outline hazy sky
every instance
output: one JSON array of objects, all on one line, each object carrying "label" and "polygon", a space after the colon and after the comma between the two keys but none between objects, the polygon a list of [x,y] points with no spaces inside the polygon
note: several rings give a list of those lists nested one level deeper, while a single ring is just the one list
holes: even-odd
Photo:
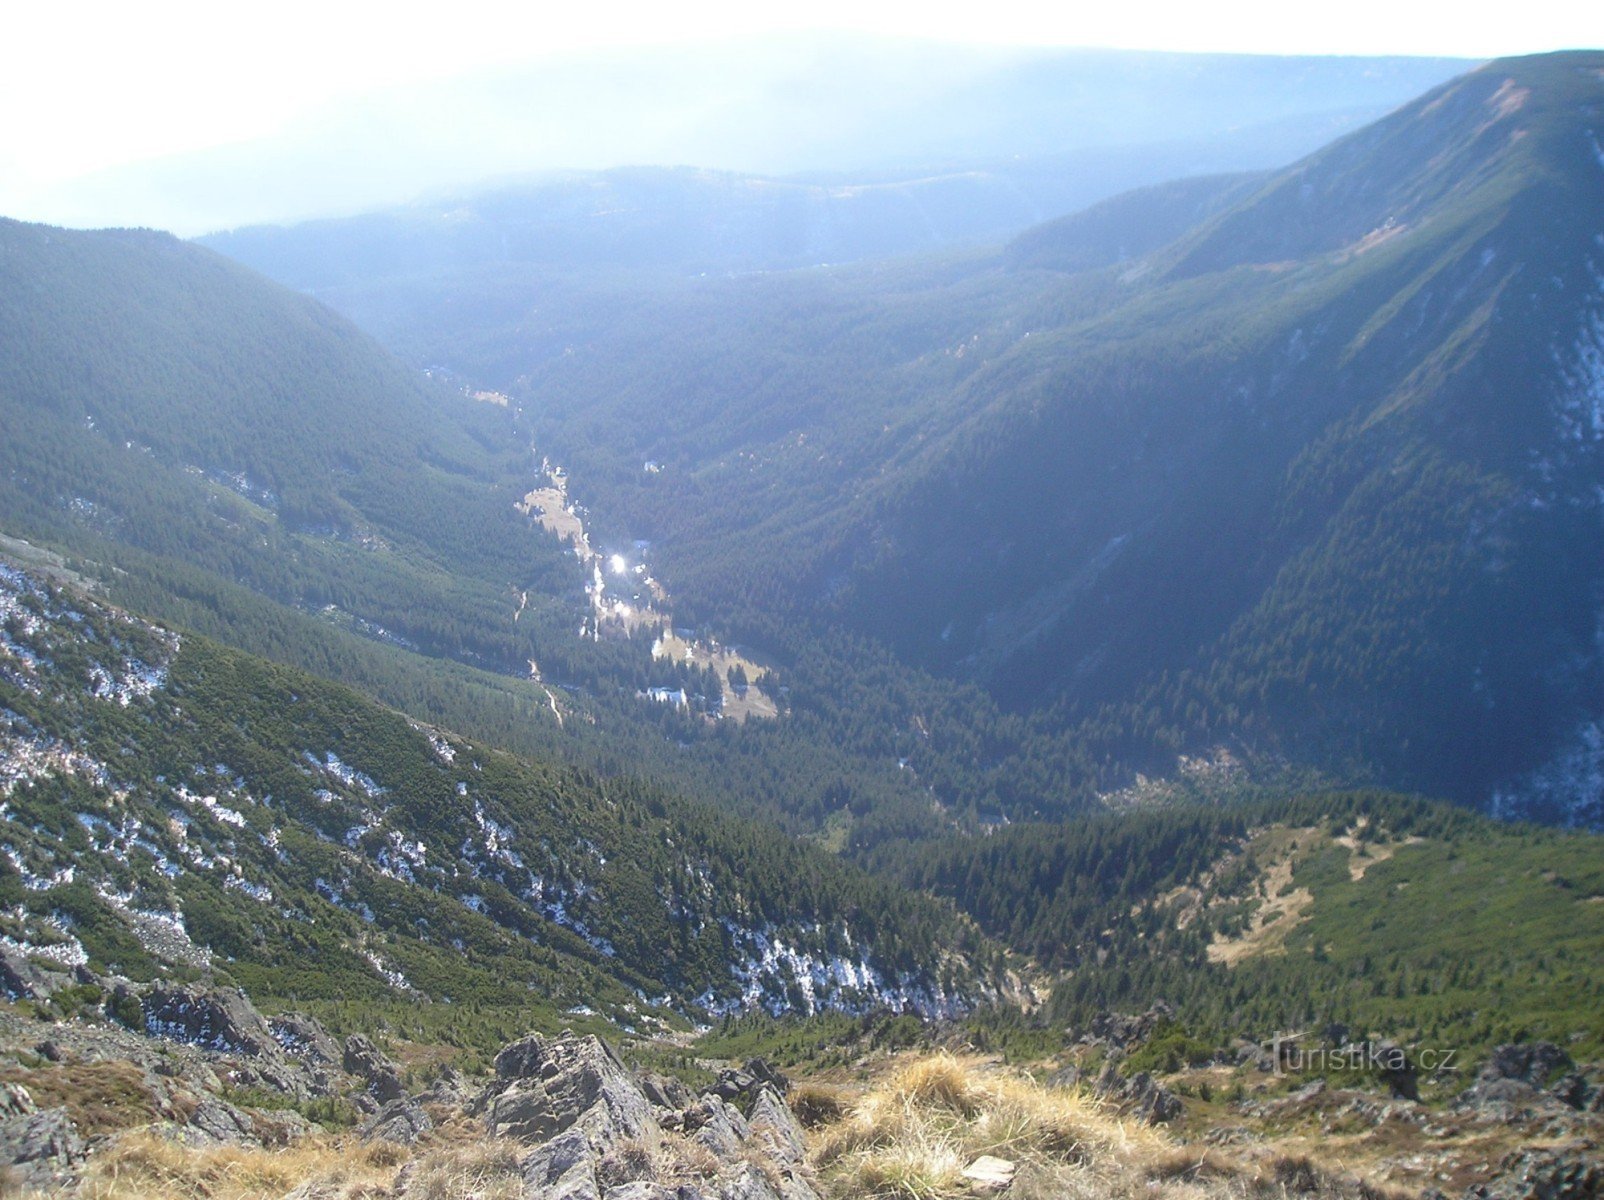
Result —
[{"label": "hazy sky", "polygon": [[343,97],[600,47],[696,41],[804,29],[834,29],[974,42],[1278,53],[1433,54],[1478,58],[1604,43],[1604,18],[1579,0],[1527,0],[1520,4],[1425,5],[1365,0],[1318,6],[1244,0],[1060,4],[1047,13],[1041,0],[878,2],[874,0],[814,0],[784,9],[747,0],[617,0],[604,4],[438,0],[434,3],[279,0],[273,3],[178,0],[61,2],[12,5],[6,20],[7,60],[0,78],[0,214],[40,216],[41,198],[63,181],[133,162],[266,137]]}]

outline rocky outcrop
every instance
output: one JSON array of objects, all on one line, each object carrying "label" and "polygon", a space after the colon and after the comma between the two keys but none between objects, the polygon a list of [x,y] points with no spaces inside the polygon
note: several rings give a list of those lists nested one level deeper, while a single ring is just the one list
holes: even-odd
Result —
[{"label": "rocky outcrop", "polygon": [[595,1145],[605,1147],[623,1138],[640,1138],[655,1124],[650,1104],[635,1079],[607,1045],[595,1036],[546,1038],[533,1035],[507,1047],[495,1058],[496,1079],[482,1103],[491,1134],[529,1142],[549,1140],[576,1127]]},{"label": "rocky outcrop", "polygon": [[286,1054],[310,1066],[338,1070],[342,1065],[343,1051],[340,1045],[315,1019],[300,1013],[286,1013],[271,1018],[268,1023],[273,1037]]},{"label": "rocky outcrop", "polygon": [[266,1021],[241,991],[157,984],[139,999],[146,1031],[153,1036],[184,1042],[216,1051],[258,1057],[279,1055],[280,1047]]},{"label": "rocky outcrop", "polygon": [[674,1111],[682,1109],[694,1100],[695,1094],[681,1081],[672,1077],[648,1072],[641,1077],[640,1084],[644,1093],[655,1108]]},{"label": "rocky outcrop", "polygon": [[0,947],[0,992],[8,999],[45,999],[74,981],[66,970],[36,962],[8,947]]},{"label": "rocky outcrop", "polygon": [[410,1098],[400,1098],[387,1103],[362,1129],[360,1135],[363,1141],[383,1141],[410,1146],[434,1128],[433,1121],[418,1101]]},{"label": "rocky outcrop", "polygon": [[721,1071],[712,1092],[727,1100],[732,1100],[753,1094],[761,1087],[766,1086],[782,1097],[789,1092],[790,1084],[788,1078],[776,1070],[763,1058],[752,1058],[741,1068]]},{"label": "rocky outcrop", "polygon": [[471,1105],[493,1136],[513,1139],[531,1147],[520,1165],[525,1200],[818,1200],[807,1173],[802,1132],[773,1082],[784,1080],[765,1066],[728,1074],[720,1088],[693,1098],[683,1084],[658,1077],[637,1078],[600,1038],[567,1034],[551,1038],[531,1035],[505,1048],[495,1061],[496,1079]]},{"label": "rocky outcrop", "polygon": [[185,1140],[198,1145],[242,1145],[257,1142],[257,1132],[253,1119],[240,1109],[215,1096],[201,1096],[184,1124]]},{"label": "rocky outcrop", "polygon": [[1165,1123],[1178,1117],[1184,1109],[1180,1098],[1157,1082],[1153,1076],[1143,1071],[1127,1079],[1119,1072],[1117,1062],[1111,1059],[1094,1078],[1078,1066],[1072,1065],[1056,1073],[1048,1081],[1051,1086],[1062,1087],[1088,1086],[1094,1096],[1149,1124]]},{"label": "rocky outcrop", "polygon": [[1517,1080],[1535,1087],[1543,1087],[1551,1078],[1574,1065],[1569,1055],[1552,1043],[1541,1041],[1532,1043],[1508,1044],[1496,1047],[1478,1076],[1482,1080]]},{"label": "rocky outcrop", "polygon": [[1473,1112],[1490,1121],[1506,1121],[1551,1111],[1604,1112],[1604,1088],[1575,1069],[1570,1056],[1550,1042],[1537,1042],[1497,1046],[1472,1083],[1454,1099],[1455,1109]]},{"label": "rocky outcrop", "polygon": [[342,1054],[343,1070],[363,1083],[366,1092],[379,1107],[406,1096],[406,1091],[398,1065],[380,1050],[365,1035],[357,1034],[347,1039]]},{"label": "rocky outcrop", "polygon": [[75,1168],[87,1155],[86,1147],[63,1107],[38,1111],[26,1089],[18,1085],[4,1085],[0,1090],[0,1168],[13,1185],[25,1188],[47,1189],[69,1181]]},{"label": "rocky outcrop", "polygon": [[1465,1194],[1465,1200],[1595,1200],[1604,1194],[1604,1162],[1588,1147],[1526,1149],[1510,1155],[1499,1164],[1499,1173],[1490,1183],[1473,1186]]},{"label": "rocky outcrop", "polygon": [[1159,1027],[1174,1020],[1174,1010],[1165,1001],[1158,1001],[1142,1014],[1101,1013],[1095,1016],[1077,1040],[1089,1044],[1101,1044],[1123,1050],[1147,1041]]}]

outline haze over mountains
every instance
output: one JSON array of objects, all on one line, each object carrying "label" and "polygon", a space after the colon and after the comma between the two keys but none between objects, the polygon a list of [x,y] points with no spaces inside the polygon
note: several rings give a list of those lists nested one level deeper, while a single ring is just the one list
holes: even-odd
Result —
[{"label": "haze over mountains", "polygon": [[1280,165],[1471,65],[1458,60],[1409,58],[1291,58],[964,46],[867,36],[813,34],[741,39],[664,50],[613,50],[507,68],[333,102],[267,138],[112,169],[57,187],[48,209],[67,224],[150,224],[190,235],[258,222],[347,214],[424,199],[424,210],[401,215],[412,225],[440,206],[453,212],[488,180],[515,182],[532,174],[636,166],[683,166],[768,178],[798,175],[831,191],[934,177],[946,183],[913,190],[902,209],[929,196],[936,233],[1006,233],[1131,186],[1185,174]]},{"label": "haze over mountains", "polygon": [[[185,241],[163,231],[0,224],[0,1180],[70,1183],[88,1149],[135,1176],[192,1149],[123,1141],[135,1118],[182,1137],[348,1148],[391,1140],[457,1152],[488,1125],[497,1195],[640,1200],[681,1165],[676,1194],[751,1200],[970,1195],[952,1145],[1048,1157],[1060,1183],[1085,1166],[1073,1126],[1024,1146],[1023,1083],[978,1090],[944,1059],[886,1132],[827,1090],[795,1103],[825,1128],[809,1144],[763,1061],[715,1079],[707,1064],[777,1053],[855,1077],[932,1040],[1009,1057],[1143,1121],[1181,1121],[1174,1153],[1087,1181],[1088,1193],[1174,1198],[1203,1176],[1287,1198],[1380,1195],[1264,1149],[1339,1136],[1379,1179],[1490,1200],[1489,1179],[1556,1179],[1548,1200],[1596,1192],[1604,1046],[1604,234],[1604,51],[1457,62],[997,51],[802,40],[743,59],[739,48],[449,85],[241,156],[313,206],[365,203],[298,184],[360,125],[383,191],[425,172],[451,199]],[[682,148],[690,162],[580,170],[614,160],[604,104],[542,141],[583,94],[635,111],[654,96],[640,146]],[[899,1156],[936,1101],[949,1107],[938,1185],[893,1187],[861,1156]],[[1417,1055],[1402,1066],[1309,1072],[1283,1061],[1282,1037]],[[453,191],[513,143],[576,169]],[[431,142],[472,111],[504,118],[502,137],[456,159]],[[422,1151],[385,1194],[456,1196]],[[195,206],[222,156],[149,176]],[[631,1067],[583,1038],[509,1040],[566,1026],[625,1039]],[[621,1095],[655,1142],[628,1148],[606,1120]],[[1413,1065],[1445,1047],[1474,1058],[1475,1081]],[[1544,1160],[1506,1158],[1540,1136]],[[532,1130],[522,1159],[498,1139]]]},{"label": "haze over mountains", "polygon": [[355,278],[321,292],[413,359],[506,391],[521,405],[520,428],[561,463],[604,531],[645,540],[685,611],[762,642],[795,644],[797,627],[846,626],[892,649],[906,665],[981,684],[1004,709],[1043,715],[1078,748],[1060,753],[1059,787],[1103,789],[1217,746],[1561,820],[1598,822],[1594,727],[1604,702],[1596,629],[1594,462],[1600,195],[1597,57],[1583,54],[1492,63],[1278,173],[1201,179],[1138,192],[1031,231],[1002,254],[979,251],[886,267],[691,282],[618,273],[618,246],[549,258],[437,253],[381,237],[364,221],[218,239],[305,284],[315,263]]}]

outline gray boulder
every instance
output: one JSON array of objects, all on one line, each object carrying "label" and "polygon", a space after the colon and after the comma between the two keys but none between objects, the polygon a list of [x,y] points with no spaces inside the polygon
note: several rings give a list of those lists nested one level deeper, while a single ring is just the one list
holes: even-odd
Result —
[{"label": "gray boulder", "polygon": [[605,1194],[605,1200],[705,1200],[706,1193],[689,1186],[672,1187],[659,1183],[644,1181],[636,1181],[608,1188]]},{"label": "gray boulder", "polygon": [[0,1120],[0,1167],[6,1167],[12,1183],[25,1188],[49,1189],[69,1181],[75,1168],[88,1155],[84,1144],[63,1107],[31,1112]]},{"label": "gray boulder", "polygon": [[521,1165],[525,1200],[601,1200],[602,1192],[596,1173],[598,1156],[589,1136],[583,1129],[571,1128],[547,1141],[529,1154]]},{"label": "gray boulder", "polygon": [[71,976],[63,970],[52,969],[32,960],[10,948],[0,947],[0,992],[8,999],[45,999],[72,982]]},{"label": "gray boulder", "polygon": [[651,1073],[641,1076],[640,1083],[643,1092],[654,1107],[675,1111],[682,1109],[694,1101],[694,1094],[689,1087],[677,1078]]},{"label": "gray boulder", "polygon": [[364,1142],[383,1141],[409,1146],[413,1145],[424,1135],[434,1128],[432,1120],[417,1101],[407,1098],[400,1098],[387,1103],[362,1129],[360,1135]]},{"label": "gray boulder", "polygon": [[753,1094],[759,1087],[766,1086],[783,1096],[789,1092],[790,1086],[789,1079],[761,1058],[752,1058],[741,1069],[729,1069],[722,1071],[712,1091],[724,1100],[733,1100]]},{"label": "gray boulder", "polygon": [[1122,1078],[1113,1062],[1108,1062],[1091,1089],[1098,1098],[1108,1100],[1148,1124],[1165,1123],[1178,1117],[1184,1109],[1179,1097],[1159,1084],[1148,1072],[1140,1072],[1129,1079]]},{"label": "gray boulder", "polygon": [[1498,1175],[1489,1183],[1475,1185],[1465,1192],[1465,1200],[1595,1200],[1604,1194],[1604,1166],[1595,1153],[1583,1148],[1517,1150],[1500,1163]]},{"label": "gray boulder", "polygon": [[805,1162],[806,1148],[803,1130],[788,1106],[773,1089],[765,1087],[760,1090],[747,1119],[751,1136],[762,1144],[768,1158],[783,1168],[799,1168]]},{"label": "gray boulder", "polygon": [[721,1200],[788,1200],[765,1172],[752,1162],[741,1162],[729,1176],[721,1176],[716,1185],[715,1195]]},{"label": "gray boulder", "polygon": [[407,1092],[402,1081],[399,1067],[364,1035],[356,1034],[347,1039],[342,1056],[343,1069],[363,1083],[368,1093],[381,1106],[405,1096]]},{"label": "gray boulder", "polygon": [[534,1034],[504,1049],[496,1058],[497,1084],[483,1105],[492,1134],[534,1143],[578,1127],[599,1155],[623,1138],[638,1138],[657,1128],[650,1104],[631,1073],[604,1042],[593,1036],[576,1036],[567,1032],[551,1040]]},{"label": "gray boulder", "polygon": [[146,1033],[220,1052],[256,1056],[276,1055],[279,1047],[267,1023],[241,991],[158,984],[141,999]]},{"label": "gray boulder", "polygon": [[1545,1085],[1550,1078],[1574,1065],[1568,1054],[1552,1043],[1539,1041],[1533,1043],[1507,1044],[1496,1047],[1478,1075],[1478,1079],[1490,1081],[1497,1079],[1517,1080],[1539,1088]]},{"label": "gray boulder", "polygon": [[326,1068],[340,1068],[343,1061],[343,1051],[339,1044],[315,1019],[300,1013],[286,1013],[270,1018],[269,1027],[275,1040],[287,1055],[310,1066]]},{"label": "gray boulder", "polygon": [[722,1162],[737,1159],[750,1136],[750,1126],[739,1111],[716,1094],[709,1093],[701,1097],[695,1105],[685,1111],[682,1117],[683,1129],[693,1142],[705,1148]]},{"label": "gray boulder", "polygon": [[237,1107],[212,1095],[202,1095],[194,1110],[185,1121],[186,1139],[197,1145],[252,1145],[258,1141],[254,1119]]},{"label": "gray boulder", "polygon": [[440,1072],[428,1088],[417,1097],[420,1103],[437,1104],[457,1108],[465,1107],[469,1102],[470,1098],[467,1084],[459,1072],[447,1065]]}]

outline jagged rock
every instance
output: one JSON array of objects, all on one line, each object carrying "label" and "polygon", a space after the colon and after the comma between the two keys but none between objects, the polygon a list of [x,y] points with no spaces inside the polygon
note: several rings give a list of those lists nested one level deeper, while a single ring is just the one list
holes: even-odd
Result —
[{"label": "jagged rock", "polygon": [[1087,1030],[1078,1040],[1085,1042],[1100,1042],[1121,1049],[1146,1041],[1158,1026],[1174,1019],[1174,1011],[1166,1002],[1158,1001],[1142,1014],[1101,1013],[1093,1018]]},{"label": "jagged rock", "polygon": [[1309,1102],[1319,1097],[1327,1091],[1327,1082],[1322,1078],[1317,1079],[1302,1087],[1288,1094],[1284,1099],[1283,1103],[1289,1106]]},{"label": "jagged rock", "polygon": [[420,1093],[417,1098],[421,1103],[442,1105],[461,1108],[466,1106],[469,1100],[468,1086],[460,1073],[450,1066],[446,1066],[424,1092]]},{"label": "jagged rock", "polygon": [[406,1092],[398,1066],[381,1051],[364,1035],[356,1034],[347,1039],[342,1056],[343,1070],[365,1083],[367,1091],[380,1106],[405,1096]]},{"label": "jagged rock", "polygon": [[596,1177],[597,1154],[584,1130],[571,1128],[547,1141],[529,1154],[521,1164],[524,1200],[601,1200],[601,1189]]},{"label": "jagged rock", "polygon": [[[818,1200],[806,1176],[802,1132],[765,1071],[746,1070],[752,1080],[743,1093],[751,1098],[751,1120],[715,1092],[706,1093],[677,1111],[667,1103],[686,1100],[689,1090],[661,1078],[638,1081],[600,1039],[566,1033],[554,1039],[533,1035],[505,1048],[496,1058],[496,1080],[474,1104],[494,1135],[535,1143],[520,1165],[525,1200]],[[655,1150],[665,1125],[677,1128],[721,1165],[716,1175],[668,1186],[656,1179]],[[654,1116],[653,1099],[662,1115],[661,1125]]]},{"label": "jagged rock", "polygon": [[804,1133],[798,1121],[788,1106],[772,1088],[764,1087],[759,1092],[747,1121],[751,1136],[763,1142],[769,1158],[782,1167],[799,1167],[805,1159],[806,1150]]},{"label": "jagged rock", "polygon": [[[790,1200],[790,1196],[783,1193],[757,1165],[742,1161],[731,1175],[721,1178],[717,1181],[715,1193],[719,1200]],[[798,1196],[814,1196],[812,1189],[802,1193],[791,1193]]]},{"label": "jagged rock", "polygon": [[51,969],[33,961],[13,949],[0,946],[0,992],[8,999],[45,999],[72,982],[72,978],[66,971]]},{"label": "jagged rock", "polygon": [[549,1040],[534,1034],[504,1049],[495,1061],[499,1087],[484,1105],[492,1134],[534,1142],[579,1126],[600,1154],[621,1138],[639,1137],[655,1127],[650,1104],[632,1076],[608,1046],[597,1037],[565,1034]]},{"label": "jagged rock", "polygon": [[296,1059],[314,1066],[337,1068],[343,1063],[343,1053],[339,1044],[315,1019],[300,1013],[286,1013],[271,1018],[269,1025],[272,1035],[283,1050]]},{"label": "jagged rock", "polygon": [[1516,1079],[1493,1078],[1479,1079],[1455,1098],[1454,1107],[1463,1110],[1474,1110],[1499,1120],[1511,1120],[1519,1113],[1528,1113],[1541,1105],[1544,1099],[1538,1091],[1526,1082]]},{"label": "jagged rock", "polygon": [[1568,1110],[1586,1112],[1604,1111],[1604,1088],[1594,1084],[1579,1072],[1571,1070],[1545,1091],[1545,1085],[1556,1073],[1575,1067],[1568,1054],[1550,1042],[1501,1045],[1495,1049],[1470,1086],[1454,1099],[1456,1109],[1474,1111],[1487,1120],[1507,1121],[1540,1112]]},{"label": "jagged rock", "polygon": [[1182,1100],[1143,1071],[1129,1081],[1129,1091],[1136,1099],[1135,1114],[1142,1120],[1150,1124],[1165,1123],[1178,1117],[1183,1110]]},{"label": "jagged rock", "polygon": [[759,1083],[768,1085],[781,1097],[788,1095],[790,1090],[790,1079],[760,1057],[749,1059],[745,1067],[746,1071],[755,1077]]},{"label": "jagged rock", "polygon": [[57,1185],[69,1179],[73,1168],[86,1157],[87,1149],[63,1107],[31,1112],[0,1121],[0,1167],[9,1167],[9,1177],[15,1185],[42,1189]]},{"label": "jagged rock", "polygon": [[1593,1088],[1585,1077],[1578,1073],[1570,1073],[1560,1079],[1550,1091],[1549,1095],[1568,1107],[1580,1111],[1585,1111],[1594,1092]]},{"label": "jagged rock", "polygon": [[1154,1124],[1167,1122],[1180,1115],[1184,1106],[1178,1097],[1160,1084],[1147,1072],[1141,1072],[1127,1080],[1120,1076],[1115,1063],[1109,1062],[1104,1068],[1093,1087],[1094,1095],[1112,1101],[1147,1123]]},{"label": "jagged rock", "polygon": [[961,1173],[962,1177],[970,1181],[975,1190],[985,1192],[1005,1191],[1012,1183],[1018,1166],[1012,1161],[989,1155],[981,1155],[965,1167]]},{"label": "jagged rock", "polygon": [[30,1094],[24,1086],[14,1083],[0,1084],[0,1120],[6,1120],[15,1117],[25,1116],[37,1110]]},{"label": "jagged rock", "polygon": [[1234,1062],[1239,1066],[1248,1067],[1267,1073],[1274,1070],[1276,1065],[1273,1056],[1261,1045],[1243,1040],[1236,1045]]},{"label": "jagged rock", "polygon": [[212,1095],[203,1095],[185,1123],[188,1139],[198,1144],[241,1145],[253,1144],[258,1140],[255,1125],[251,1117],[236,1107]]},{"label": "jagged rock", "polygon": [[738,1157],[742,1146],[750,1136],[750,1129],[745,1117],[736,1109],[716,1094],[709,1093],[703,1096],[682,1115],[683,1128],[693,1142],[704,1147],[722,1161]]},{"label": "jagged rock", "polygon": [[327,1095],[333,1091],[332,1081],[327,1072],[317,1071],[298,1063],[286,1063],[274,1057],[232,1065],[229,1072],[231,1081],[237,1087],[269,1090],[303,1100],[315,1095]]},{"label": "jagged rock", "polygon": [[1604,1193],[1604,1161],[1585,1148],[1519,1150],[1500,1162],[1499,1174],[1490,1183],[1475,1185],[1465,1193],[1465,1200],[1595,1200]]},{"label": "jagged rock", "polygon": [[263,1017],[241,991],[157,984],[142,999],[146,1032],[153,1036],[163,1037],[217,1051],[256,1056],[276,1054],[279,1046]]},{"label": "jagged rock", "polygon": [[275,1110],[257,1115],[253,1120],[257,1142],[266,1147],[276,1147],[289,1145],[320,1128],[298,1111],[290,1110]]},{"label": "jagged rock", "polygon": [[641,1076],[640,1085],[643,1092],[654,1107],[676,1111],[684,1108],[694,1100],[694,1095],[688,1086],[675,1077],[649,1073]]},{"label": "jagged rock", "polygon": [[671,1187],[659,1183],[647,1181],[636,1181],[609,1188],[605,1194],[605,1200],[704,1200],[705,1194],[699,1190],[688,1186]]},{"label": "jagged rock", "polygon": [[761,1086],[768,1086],[782,1097],[790,1091],[789,1079],[761,1058],[753,1058],[747,1062],[743,1068],[723,1070],[720,1074],[717,1082],[711,1090],[725,1100],[734,1100],[753,1093]]},{"label": "jagged rock", "polygon": [[400,1098],[387,1103],[363,1128],[360,1135],[363,1141],[385,1141],[409,1146],[415,1144],[419,1138],[433,1129],[433,1122],[418,1102],[409,1098]]},{"label": "jagged rock", "polygon": [[1551,1042],[1537,1042],[1496,1046],[1477,1078],[1486,1081],[1501,1079],[1517,1080],[1538,1088],[1542,1088],[1553,1075],[1574,1065],[1568,1054]]}]

